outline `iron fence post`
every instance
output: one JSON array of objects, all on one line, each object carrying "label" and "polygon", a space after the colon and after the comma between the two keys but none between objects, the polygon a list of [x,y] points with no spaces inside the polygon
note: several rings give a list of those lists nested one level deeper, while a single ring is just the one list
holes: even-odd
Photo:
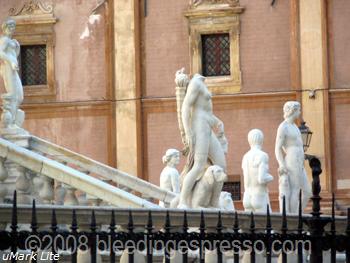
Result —
[{"label": "iron fence post", "polygon": [[312,171],[312,179],[313,177],[312,186],[312,192],[313,196],[311,197],[312,203],[312,217],[305,220],[305,222],[309,229],[311,240],[311,248],[310,263],[318,263],[323,262],[323,253],[322,248],[324,232],[324,228],[327,224],[331,222],[331,218],[327,217],[321,217],[320,206],[320,202],[322,198],[319,195],[321,190],[320,179],[319,177],[322,172],[320,160],[314,156],[310,156],[309,161],[309,165]]}]

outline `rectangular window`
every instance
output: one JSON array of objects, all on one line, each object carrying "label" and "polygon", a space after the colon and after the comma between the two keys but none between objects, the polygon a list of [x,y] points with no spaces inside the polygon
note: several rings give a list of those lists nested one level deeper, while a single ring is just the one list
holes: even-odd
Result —
[{"label": "rectangular window", "polygon": [[239,181],[235,182],[225,182],[223,187],[222,191],[230,192],[234,201],[241,200],[241,185]]},{"label": "rectangular window", "polygon": [[202,47],[202,72],[203,76],[208,76],[206,77],[215,76],[226,76],[231,74],[230,63],[230,38],[229,33],[224,33],[220,34],[207,34],[201,35]]},{"label": "rectangular window", "polygon": [[21,78],[23,86],[46,85],[47,83],[47,68],[46,45],[22,45],[21,48],[20,60],[21,70]]}]

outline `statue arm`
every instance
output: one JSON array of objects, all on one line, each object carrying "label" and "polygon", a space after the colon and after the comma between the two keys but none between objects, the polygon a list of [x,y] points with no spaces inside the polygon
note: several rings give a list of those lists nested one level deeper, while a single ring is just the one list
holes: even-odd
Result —
[{"label": "statue arm", "polygon": [[5,51],[7,47],[7,43],[8,44],[5,38],[0,38],[0,59],[4,60],[11,64],[12,62],[10,58],[6,53]]},{"label": "statue arm", "polygon": [[284,157],[284,153],[283,146],[285,142],[285,132],[283,128],[283,126],[280,126],[277,131],[276,141],[275,146],[275,154],[277,161],[279,165],[279,172],[285,172],[287,171],[282,171],[286,169],[285,166],[286,168]]},{"label": "statue arm", "polygon": [[264,154],[261,159],[259,166],[258,173],[258,182],[261,184],[266,184],[273,180],[273,177],[268,173],[269,171],[268,160],[268,156]]},{"label": "statue arm", "polygon": [[244,180],[244,186],[245,190],[247,190],[249,186],[250,182],[249,184],[248,168],[247,159],[246,154],[243,158],[242,163],[243,176]]}]

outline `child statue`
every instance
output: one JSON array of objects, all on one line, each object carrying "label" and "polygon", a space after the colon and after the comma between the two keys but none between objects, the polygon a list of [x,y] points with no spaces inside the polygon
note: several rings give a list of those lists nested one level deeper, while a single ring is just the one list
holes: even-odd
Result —
[{"label": "child statue", "polygon": [[268,155],[262,149],[263,142],[264,138],[262,131],[258,129],[252,129],[248,134],[248,141],[250,145],[251,149],[244,155],[242,162],[242,166],[244,178],[244,186],[245,190],[243,200],[243,204],[245,211],[258,212],[266,212],[267,207],[270,203],[267,184],[273,180],[273,178],[269,173],[269,164],[268,166],[269,159]]},{"label": "child statue", "polygon": [[[175,167],[179,164],[180,158],[180,153],[178,150],[174,149],[168,149],[162,159],[164,165],[165,164],[166,165],[162,171],[160,175],[160,188],[164,189],[165,190],[173,192],[177,194],[180,193],[180,176],[178,171]],[[159,205],[163,207],[168,207],[168,205],[160,201]]]}]

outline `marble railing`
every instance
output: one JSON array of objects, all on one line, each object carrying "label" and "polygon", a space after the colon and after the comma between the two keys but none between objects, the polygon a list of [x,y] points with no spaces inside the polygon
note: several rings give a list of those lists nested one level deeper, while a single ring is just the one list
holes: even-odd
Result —
[{"label": "marble railing", "polygon": [[[144,192],[148,191],[144,185],[150,185],[146,182],[140,183],[141,180],[132,178],[131,176],[72,152],[34,137],[29,136],[29,145],[23,147],[6,139],[0,138],[0,156],[2,163],[2,170],[0,178],[0,198],[4,198],[6,191],[3,184],[9,174],[13,173],[17,178],[15,186],[18,196],[18,203],[29,203],[37,193],[43,202],[53,204],[53,187],[54,183],[64,185],[66,194],[67,204],[77,204],[77,202],[71,201],[76,199],[75,194],[75,189],[94,197],[100,199],[106,203],[119,207],[134,207],[157,208],[155,204],[88,174],[86,170],[85,173],[81,170],[86,169],[99,175],[114,182],[127,184],[129,188],[136,186],[135,189]],[[167,192],[154,190],[155,188],[149,187],[148,196],[154,192],[158,194],[151,196],[163,200],[168,200],[170,197]]]},{"label": "marble railing", "polygon": [[149,198],[155,200],[159,200],[168,203],[175,197],[175,194],[160,188],[160,187],[141,179],[136,176],[131,175],[119,170],[82,155],[34,136],[31,136],[29,142],[29,147],[34,151],[65,164],[70,164],[86,173],[91,174],[99,178],[116,184],[120,187],[145,198]]}]

